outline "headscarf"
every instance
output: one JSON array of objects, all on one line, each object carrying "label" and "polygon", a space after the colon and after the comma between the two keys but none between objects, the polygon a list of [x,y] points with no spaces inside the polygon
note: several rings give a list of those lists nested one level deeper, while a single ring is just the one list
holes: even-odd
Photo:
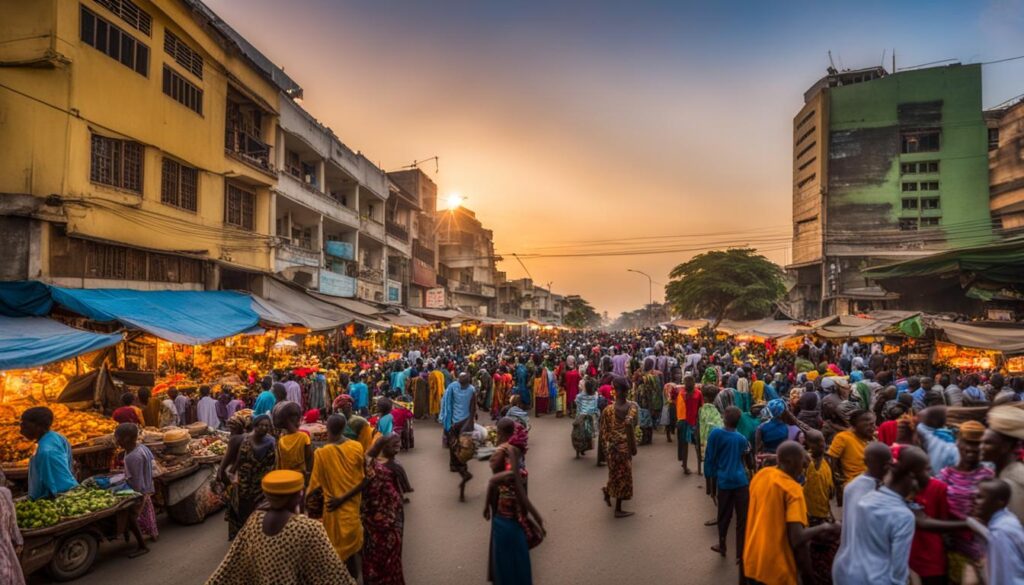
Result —
[{"label": "headscarf", "polygon": [[864,378],[864,373],[858,370],[854,370],[856,371],[851,372],[849,377],[851,382],[856,383],[862,381]]},{"label": "headscarf", "polygon": [[701,384],[717,384],[718,374],[717,370],[713,367],[710,366],[705,368],[705,370],[701,378]]},{"label": "headscarf", "polygon": [[339,394],[334,400],[332,405],[335,410],[343,410],[347,407],[352,407],[354,404],[353,398],[347,394]]},{"label": "headscarf", "polygon": [[509,437],[508,443],[519,449],[521,453],[525,455],[528,449],[528,432],[525,426],[516,420],[515,426],[515,430],[510,438]]},{"label": "headscarf", "polygon": [[1001,434],[1009,436],[1020,440],[1024,440],[1024,411],[1014,406],[1006,405],[992,407],[988,413],[988,422],[991,429]]},{"label": "headscarf", "polygon": [[772,419],[776,419],[780,417],[786,410],[786,405],[784,401],[780,399],[773,399],[767,403],[767,409],[770,414]]},{"label": "headscarf", "polygon": [[263,413],[252,417],[252,427],[254,427],[260,422],[265,419],[269,421],[271,418],[269,413]]},{"label": "headscarf", "polygon": [[252,427],[252,409],[244,409],[236,412],[227,420],[227,425],[230,429],[232,427],[237,428],[242,432],[250,431]]},{"label": "headscarf", "polygon": [[752,383],[751,385],[750,391],[754,404],[764,402],[765,387],[765,383],[761,380],[758,380]]}]

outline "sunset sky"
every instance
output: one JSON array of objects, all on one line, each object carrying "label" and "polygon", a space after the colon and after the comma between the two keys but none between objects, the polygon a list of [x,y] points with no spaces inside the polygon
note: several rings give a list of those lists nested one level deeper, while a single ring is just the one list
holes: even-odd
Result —
[{"label": "sunset sky", "polygon": [[[304,87],[304,106],[349,145],[389,171],[435,155],[441,157],[439,174],[431,162],[422,167],[438,184],[442,197],[456,191],[495,234],[496,250],[507,258],[498,266],[514,279],[526,275],[510,253],[558,255],[523,259],[535,280],[563,294],[580,294],[613,317],[647,302],[647,280],[626,269],[644,270],[654,277],[654,299],[661,299],[669,269],[705,247],[753,244],[775,262],[787,263],[791,205],[791,120],[802,104],[802,92],[825,73],[830,49],[837,67],[857,68],[882,63],[890,70],[893,46],[899,68],[947,59],[979,63],[1024,54],[1024,0],[830,3],[795,2],[515,2],[391,0],[205,0],[220,15]],[[984,67],[984,104],[989,107],[1024,92],[1024,59]],[[671,251],[649,255],[605,256],[612,251]]]}]

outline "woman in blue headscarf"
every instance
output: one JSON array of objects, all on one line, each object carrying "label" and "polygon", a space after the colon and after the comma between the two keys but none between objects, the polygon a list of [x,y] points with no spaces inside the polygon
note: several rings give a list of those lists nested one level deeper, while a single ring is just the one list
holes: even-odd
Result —
[{"label": "woman in blue headscarf", "polygon": [[756,453],[774,453],[780,444],[789,438],[789,426],[780,419],[786,411],[786,403],[780,399],[773,399],[765,406],[771,418],[757,428],[755,435],[755,447]]}]

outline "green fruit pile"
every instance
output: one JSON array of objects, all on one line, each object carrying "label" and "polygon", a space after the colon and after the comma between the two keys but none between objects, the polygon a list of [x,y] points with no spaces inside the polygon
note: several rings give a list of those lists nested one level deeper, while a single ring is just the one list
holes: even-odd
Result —
[{"label": "green fruit pile", "polygon": [[50,526],[59,522],[60,516],[54,501],[43,499],[32,501],[28,499],[16,502],[15,506],[18,528],[25,530],[37,529]]},{"label": "green fruit pile", "polygon": [[79,487],[58,496],[55,501],[56,508],[61,517],[75,517],[103,510],[116,504],[116,499],[112,493],[103,489],[84,487]]}]

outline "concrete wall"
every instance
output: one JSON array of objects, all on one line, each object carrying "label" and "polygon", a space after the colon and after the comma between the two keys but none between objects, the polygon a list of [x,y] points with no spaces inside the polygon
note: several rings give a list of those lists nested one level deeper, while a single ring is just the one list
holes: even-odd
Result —
[{"label": "concrete wall", "polygon": [[827,88],[815,94],[793,119],[793,250],[792,263],[797,265],[820,260],[822,255],[822,228],[823,216],[822,203],[827,177],[828,137],[829,133],[828,114],[828,97]]},{"label": "concrete wall", "polygon": [[1024,101],[1020,101],[1001,113],[997,126],[999,135],[997,148],[989,152],[989,162],[991,199],[990,204],[993,216],[1000,218],[1004,229],[1011,230],[1024,229]]}]

